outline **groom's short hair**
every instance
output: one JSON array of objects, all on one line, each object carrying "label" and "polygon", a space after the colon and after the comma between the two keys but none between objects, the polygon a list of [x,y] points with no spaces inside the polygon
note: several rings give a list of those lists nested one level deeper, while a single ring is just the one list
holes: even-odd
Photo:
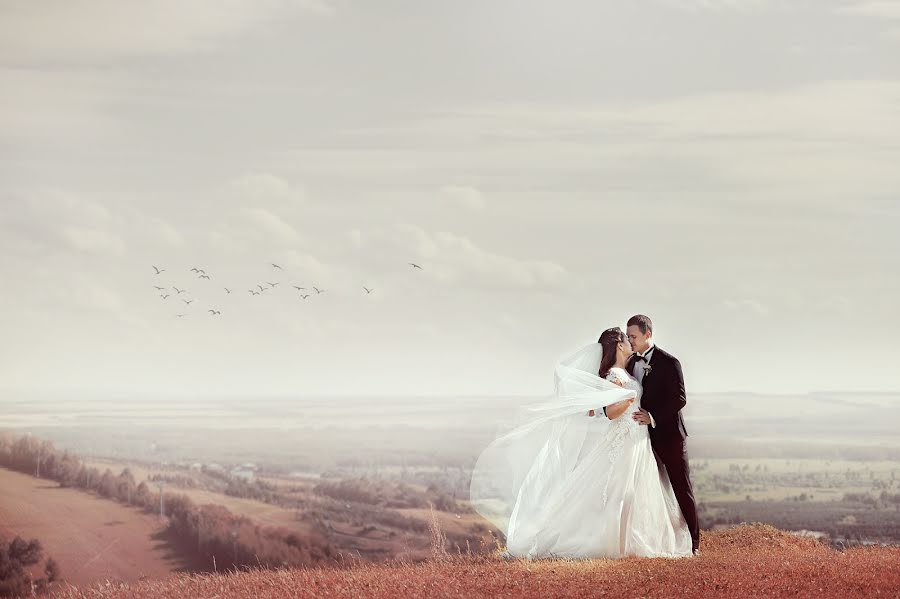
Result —
[{"label": "groom's short hair", "polygon": [[627,323],[627,327],[634,326],[638,326],[642,334],[652,333],[652,323],[651,319],[647,316],[643,315],[635,315],[630,318]]}]

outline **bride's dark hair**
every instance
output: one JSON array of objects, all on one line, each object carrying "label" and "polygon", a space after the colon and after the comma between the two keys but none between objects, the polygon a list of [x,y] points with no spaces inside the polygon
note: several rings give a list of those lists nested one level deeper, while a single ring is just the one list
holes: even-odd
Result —
[{"label": "bride's dark hair", "polygon": [[616,351],[618,343],[626,341],[625,333],[618,327],[614,327],[603,331],[598,341],[602,349],[602,356],[598,374],[601,378],[605,378],[608,374],[610,369],[616,361]]}]

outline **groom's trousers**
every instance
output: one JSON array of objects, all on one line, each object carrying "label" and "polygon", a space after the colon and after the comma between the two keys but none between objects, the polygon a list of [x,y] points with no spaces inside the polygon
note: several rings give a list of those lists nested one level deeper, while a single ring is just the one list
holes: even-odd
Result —
[{"label": "groom's trousers", "polygon": [[677,438],[669,441],[653,443],[653,448],[658,457],[665,467],[668,475],[677,501],[684,517],[692,539],[692,549],[699,549],[700,534],[697,510],[690,478],[686,439]]}]

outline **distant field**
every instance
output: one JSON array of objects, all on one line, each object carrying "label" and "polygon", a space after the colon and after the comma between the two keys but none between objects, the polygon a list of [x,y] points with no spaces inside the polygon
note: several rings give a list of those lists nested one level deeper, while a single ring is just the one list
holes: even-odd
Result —
[{"label": "distant field", "polygon": [[57,483],[0,468],[0,533],[9,538],[17,534],[27,539],[37,538],[44,546],[44,558],[53,557],[60,565],[62,577],[70,583],[82,585],[101,580],[136,581],[145,576],[154,579],[164,578],[186,567],[161,534],[163,525],[158,518],[79,490],[58,487]]},{"label": "distant field", "polygon": [[[187,495],[198,505],[210,503],[224,506],[234,513],[251,517],[261,523],[272,525],[283,525],[293,522],[295,510],[287,509],[255,500],[229,496],[224,494],[205,490],[180,486],[176,484],[168,484],[166,488],[171,492]],[[124,468],[128,468],[133,474],[137,483],[148,479],[151,474],[182,473],[184,471],[171,468],[156,468],[113,460],[91,459],[85,459],[85,465],[95,467],[102,472],[108,468],[115,474],[120,473]],[[298,522],[296,528],[302,528]],[[154,488],[153,483],[148,483]]]},{"label": "distant field", "polygon": [[815,459],[729,458],[725,459],[692,459],[692,477],[695,493],[700,501],[742,501],[748,496],[755,500],[788,500],[804,495],[811,501],[825,501],[841,499],[846,493],[864,493],[871,492],[877,495],[882,490],[896,493],[900,491],[900,463],[893,461],[861,461]]},{"label": "distant field", "polygon": [[[410,559],[425,559],[431,543],[426,530],[432,516],[430,509],[396,508],[385,511],[418,521],[423,528],[417,531],[391,525],[389,520],[379,523],[367,512],[359,512],[361,506],[328,501],[313,493],[312,488],[319,479],[300,479],[269,476],[259,478],[284,488],[288,486],[302,489],[291,497],[306,504],[307,508],[324,515],[316,520],[298,518],[304,510],[282,507],[257,500],[235,497],[210,490],[186,487],[173,483],[166,486],[169,492],[186,495],[198,505],[209,503],[224,506],[234,514],[243,515],[262,525],[283,527],[299,534],[324,533],[334,547],[339,551],[372,559],[403,557]],[[121,461],[95,458],[84,461],[86,465],[95,467],[102,471],[108,469],[117,474],[127,467],[139,482],[154,474],[182,474],[191,475],[189,471],[170,466],[137,465]],[[473,525],[489,526],[478,514],[464,512],[459,514],[435,511],[435,517],[444,531],[452,535],[471,536]],[[422,491],[424,487],[410,482],[409,487]]]}]

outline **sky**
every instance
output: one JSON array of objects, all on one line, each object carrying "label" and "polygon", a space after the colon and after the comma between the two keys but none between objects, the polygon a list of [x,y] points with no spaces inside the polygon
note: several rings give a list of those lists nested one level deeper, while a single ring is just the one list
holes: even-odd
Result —
[{"label": "sky", "polygon": [[552,392],[554,363],[639,312],[654,319],[656,343],[681,358],[689,392],[801,393],[826,390],[898,391],[900,267],[900,0],[638,0],[630,2],[259,0],[0,0],[0,382],[1,394],[246,395],[538,395]]}]

